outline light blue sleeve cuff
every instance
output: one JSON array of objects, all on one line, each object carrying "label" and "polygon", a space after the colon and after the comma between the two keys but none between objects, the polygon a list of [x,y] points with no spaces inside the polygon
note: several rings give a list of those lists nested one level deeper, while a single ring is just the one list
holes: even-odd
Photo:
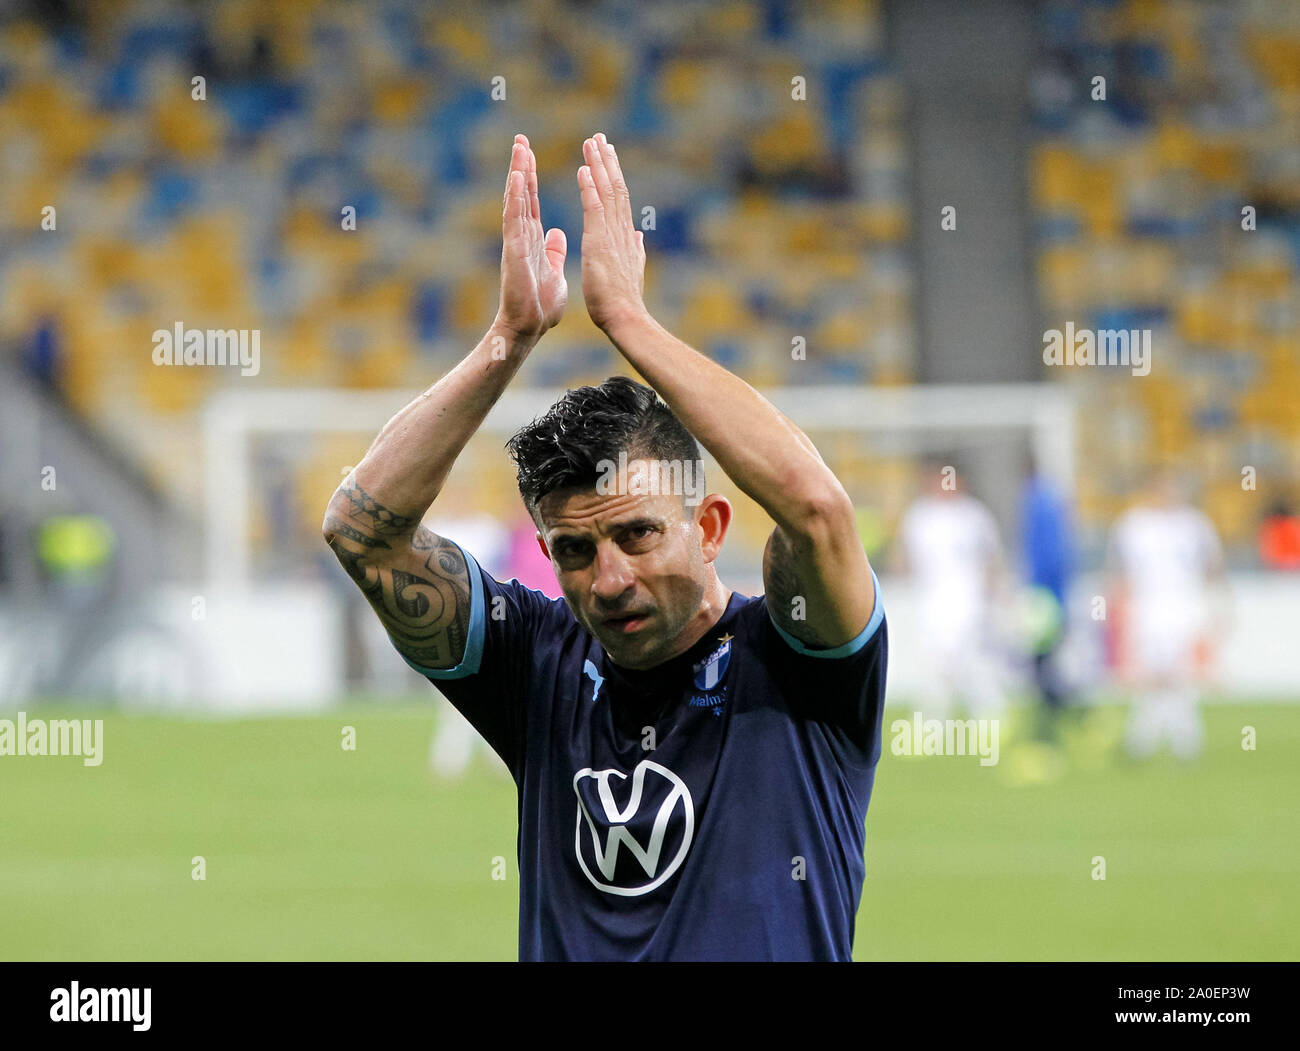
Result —
[{"label": "light blue sleeve cuff", "polygon": [[425,677],[444,680],[462,678],[479,672],[485,640],[486,624],[486,602],[480,568],[472,555],[456,544],[464,557],[468,570],[471,594],[470,615],[466,648],[462,661],[456,667],[440,669],[426,668],[412,661],[403,654],[403,658],[412,669]]},{"label": "light blue sleeve cuff", "polygon": [[816,658],[835,659],[849,656],[859,651],[871,639],[884,619],[884,610],[880,585],[873,568],[872,571],[874,594],[873,612],[868,623],[856,637],[841,645],[830,649],[816,649],[810,648],[783,629],[776,622],[768,607],[768,615],[772,625],[789,646],[800,654]]}]

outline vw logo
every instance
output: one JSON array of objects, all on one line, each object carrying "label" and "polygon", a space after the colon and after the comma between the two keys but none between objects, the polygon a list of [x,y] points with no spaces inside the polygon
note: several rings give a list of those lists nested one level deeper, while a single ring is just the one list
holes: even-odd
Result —
[{"label": "vw logo", "polygon": [[[614,778],[622,791],[629,775],[614,769],[597,771],[587,767],[576,773],[573,783],[578,802],[575,838],[577,861],[591,883],[604,892],[624,896],[636,896],[648,893],[664,883],[680,867],[691,845],[694,826],[693,802],[688,787],[673,771],[648,759],[639,763],[632,773],[626,803],[620,807],[614,792]],[[618,867],[622,847],[635,862]],[[664,853],[672,853],[665,862]]]}]

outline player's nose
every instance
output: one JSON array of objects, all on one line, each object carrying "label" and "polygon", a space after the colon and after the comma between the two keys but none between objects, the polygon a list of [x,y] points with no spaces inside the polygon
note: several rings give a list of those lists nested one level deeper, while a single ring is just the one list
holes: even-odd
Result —
[{"label": "player's nose", "polygon": [[628,557],[615,543],[607,545],[598,545],[593,564],[592,593],[601,605],[608,608],[608,613],[613,614],[619,607],[619,599],[635,582]]}]

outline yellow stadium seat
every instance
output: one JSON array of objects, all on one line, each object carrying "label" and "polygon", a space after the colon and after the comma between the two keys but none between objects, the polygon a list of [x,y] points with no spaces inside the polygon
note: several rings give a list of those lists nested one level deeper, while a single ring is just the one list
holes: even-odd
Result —
[{"label": "yellow stadium seat", "polygon": [[1197,156],[1198,144],[1195,134],[1184,124],[1172,119],[1168,119],[1160,123],[1153,139],[1153,146],[1157,160],[1162,168],[1183,168],[1192,166]]},{"label": "yellow stadium seat", "polygon": [[1250,32],[1245,35],[1245,51],[1255,66],[1269,83],[1282,94],[1300,92],[1300,37],[1280,34]]},{"label": "yellow stadium seat", "polygon": [[1059,309],[1087,302],[1087,297],[1084,293],[1084,283],[1088,260],[1087,252],[1082,246],[1074,244],[1054,244],[1039,253],[1037,264],[1039,283],[1045,303],[1051,307]]},{"label": "yellow stadium seat", "polygon": [[687,108],[695,104],[704,87],[703,78],[700,64],[697,59],[680,59],[666,62],[659,76],[657,93],[662,104],[672,109]]},{"label": "yellow stadium seat", "polygon": [[1116,32],[1123,36],[1156,36],[1166,24],[1170,6],[1163,0],[1127,0],[1115,9],[1114,26]]},{"label": "yellow stadium seat", "polygon": [[483,319],[492,317],[499,297],[499,280],[498,275],[475,271],[465,275],[454,284],[448,305],[448,322],[453,329],[468,331],[480,326]]},{"label": "yellow stadium seat", "polygon": [[152,115],[153,132],[157,141],[176,156],[191,161],[215,159],[220,154],[224,129],[220,109],[205,101],[195,101],[185,92],[159,99]]},{"label": "yellow stadium seat", "polygon": [[197,410],[206,396],[213,378],[211,368],[173,366],[153,366],[140,374],[140,387],[139,392],[141,405],[146,411],[164,414],[190,413]]},{"label": "yellow stadium seat", "polygon": [[731,1],[712,8],[704,7],[704,16],[700,30],[717,39],[725,39],[752,38],[759,28],[758,11],[752,3]]},{"label": "yellow stadium seat", "polygon": [[412,76],[402,76],[385,80],[376,85],[371,92],[371,109],[374,119],[380,124],[403,124],[417,119],[424,110],[427,103],[427,89],[422,81]]},{"label": "yellow stadium seat", "polygon": [[683,318],[684,326],[706,337],[733,331],[742,326],[747,318],[734,287],[730,283],[714,280],[704,280],[699,283],[688,298]]},{"label": "yellow stadium seat", "polygon": [[1086,162],[1073,150],[1062,145],[1050,144],[1034,148],[1030,169],[1031,186],[1034,203],[1040,208],[1051,212],[1072,213],[1081,201],[1080,176]]},{"label": "yellow stadium seat", "polygon": [[906,204],[901,202],[875,202],[867,209],[863,229],[864,235],[872,241],[887,244],[895,244],[906,241],[911,231],[910,212]]},{"label": "yellow stadium seat", "polygon": [[1226,481],[1217,482],[1206,488],[1205,510],[1211,518],[1225,543],[1234,544],[1248,541],[1253,534],[1263,509],[1261,502],[1249,493],[1242,492],[1239,473],[1232,471],[1233,477]]},{"label": "yellow stadium seat", "polygon": [[1196,152],[1194,166],[1198,174],[1203,178],[1211,182],[1236,186],[1243,184],[1246,174],[1246,166],[1243,148],[1235,143],[1219,141],[1201,141]]},{"label": "yellow stadium seat", "polygon": [[1201,290],[1187,291],[1178,298],[1175,308],[1175,326],[1179,338],[1190,345],[1215,343],[1222,333],[1221,320],[1214,297]]},{"label": "yellow stadium seat", "polygon": [[1082,215],[1086,230],[1094,237],[1110,238],[1118,236],[1123,228],[1123,217],[1116,173],[1109,164],[1104,162],[1086,165],[1080,173],[1078,189],[1083,196],[1078,209]]}]

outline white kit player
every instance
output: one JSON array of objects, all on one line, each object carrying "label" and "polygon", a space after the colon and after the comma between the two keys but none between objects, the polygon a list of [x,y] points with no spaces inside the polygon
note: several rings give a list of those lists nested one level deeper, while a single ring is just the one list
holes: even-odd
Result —
[{"label": "white kit player", "polygon": [[[496,757],[465,717],[443,697],[431,739],[428,761],[430,772],[443,779],[456,781],[465,773],[476,751],[492,758],[492,765],[497,766]],[[509,552],[509,535],[504,525],[489,513],[478,513],[464,516],[431,518],[426,524],[440,535],[455,537],[479,558],[480,564],[503,579],[510,578],[505,569]]]},{"label": "white kit player", "polygon": [[901,555],[916,587],[920,617],[924,633],[926,676],[926,716],[943,718],[956,701],[977,719],[997,715],[1005,698],[989,629],[994,593],[1004,565],[998,527],[989,507],[966,492],[953,467],[933,462],[926,467],[927,484],[934,488],[911,503],[900,522]]},{"label": "white kit player", "polygon": [[1214,594],[1224,583],[1222,548],[1210,518],[1186,502],[1174,471],[1162,470],[1153,477],[1144,498],[1114,523],[1108,558],[1113,579],[1112,594],[1120,603],[1123,677],[1134,691],[1125,745],[1134,758],[1150,757],[1166,738],[1174,754],[1188,760],[1200,753],[1204,734],[1197,705],[1205,647],[1225,626],[1223,596]]}]

